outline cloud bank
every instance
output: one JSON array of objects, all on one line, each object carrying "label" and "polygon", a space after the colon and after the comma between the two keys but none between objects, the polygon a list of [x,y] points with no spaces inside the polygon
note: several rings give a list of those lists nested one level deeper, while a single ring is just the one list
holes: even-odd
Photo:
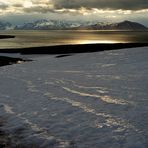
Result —
[{"label": "cloud bank", "polygon": [[[0,10],[3,10],[3,13],[10,12],[18,13],[28,12],[28,13],[33,12],[47,13],[48,12],[57,12],[55,13],[62,12],[68,12],[72,11],[76,13],[83,9],[87,11],[96,9],[101,10],[124,10],[136,11],[146,9],[148,9],[148,0],[4,0],[6,1],[0,0]],[[59,11],[61,10],[66,10],[64,11]]]},{"label": "cloud bank", "polygon": [[8,16],[12,15],[16,16],[15,18],[22,15],[23,16],[29,16],[27,15],[34,16],[42,16],[45,18],[51,17],[54,18],[54,17],[58,19],[67,18],[67,17],[72,19],[75,18],[82,18],[93,19],[104,18],[112,20],[113,19],[119,20],[127,18],[137,18],[145,20],[148,18],[147,16],[148,12],[148,0],[0,0],[0,17]]},{"label": "cloud bank", "polygon": [[94,8],[103,9],[118,10],[116,9],[129,10],[136,10],[147,9],[148,7],[148,0],[54,0],[52,1],[56,9],[66,8],[69,9],[78,9],[82,7],[89,9]]}]

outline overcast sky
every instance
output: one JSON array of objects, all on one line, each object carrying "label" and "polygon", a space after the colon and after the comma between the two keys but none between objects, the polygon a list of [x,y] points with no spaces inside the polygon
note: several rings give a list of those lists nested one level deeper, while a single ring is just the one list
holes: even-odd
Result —
[{"label": "overcast sky", "polygon": [[96,20],[101,22],[102,21],[114,21],[116,22],[126,20],[136,21],[144,24],[148,26],[148,0],[0,0],[0,19],[1,19],[15,23],[21,23],[33,21],[39,19],[50,19],[75,20],[73,21],[80,20],[92,21]]}]

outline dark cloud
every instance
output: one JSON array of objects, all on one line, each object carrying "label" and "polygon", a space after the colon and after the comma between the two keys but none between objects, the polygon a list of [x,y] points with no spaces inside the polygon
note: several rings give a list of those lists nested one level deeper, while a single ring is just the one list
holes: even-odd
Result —
[{"label": "dark cloud", "polygon": [[88,8],[89,9],[93,8],[104,9],[110,9],[114,10],[118,9],[127,10],[135,10],[148,9],[148,0],[53,0],[54,6],[55,4],[55,9],[67,8],[68,9],[78,9],[82,7]]},{"label": "dark cloud", "polygon": [[27,13],[31,13],[35,12],[42,13],[46,13],[50,12],[54,13],[54,10],[47,7],[35,6],[33,7],[27,8],[23,8],[23,11]]},{"label": "dark cloud", "polygon": [[18,7],[23,7],[23,5],[21,4],[14,4],[11,6],[18,8],[16,7],[20,8]]},{"label": "dark cloud", "polygon": [[3,10],[7,9],[8,7],[8,5],[4,4],[0,4],[0,9]]}]

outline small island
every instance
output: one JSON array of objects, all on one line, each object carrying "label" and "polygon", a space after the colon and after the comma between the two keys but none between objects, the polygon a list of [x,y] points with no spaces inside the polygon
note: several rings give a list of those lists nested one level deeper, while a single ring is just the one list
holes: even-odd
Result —
[{"label": "small island", "polygon": [[0,39],[4,39],[11,38],[15,38],[15,36],[11,35],[0,35]]}]

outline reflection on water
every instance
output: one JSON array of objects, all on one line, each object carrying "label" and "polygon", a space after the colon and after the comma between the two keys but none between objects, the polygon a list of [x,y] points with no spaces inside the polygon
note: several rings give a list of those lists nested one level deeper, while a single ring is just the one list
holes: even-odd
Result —
[{"label": "reflection on water", "polygon": [[137,42],[144,43],[148,42],[148,32],[137,32],[119,31],[1,31],[0,34],[14,35],[17,37],[13,39],[6,39],[0,40],[0,48],[14,48],[25,47],[44,46],[60,45],[69,44],[86,44],[105,43],[124,43]]},{"label": "reflection on water", "polygon": [[80,40],[76,43],[79,44],[92,44],[103,43],[107,44],[116,43],[121,43],[119,41],[115,40]]}]

